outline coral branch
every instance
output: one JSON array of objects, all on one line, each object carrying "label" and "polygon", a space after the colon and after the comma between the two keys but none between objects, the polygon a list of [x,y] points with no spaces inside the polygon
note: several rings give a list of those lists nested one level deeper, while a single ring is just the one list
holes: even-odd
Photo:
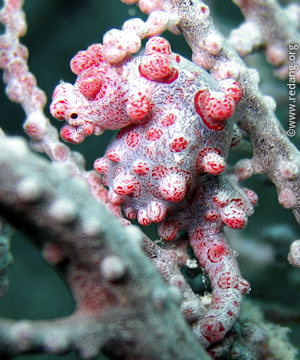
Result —
[{"label": "coral branch", "polygon": [[[229,39],[231,44],[238,52],[242,56],[249,54],[257,47],[261,46],[265,47],[267,60],[272,64],[280,68],[277,71],[281,76],[287,78],[290,70],[289,65],[289,56],[288,52],[289,46],[300,45],[300,35],[297,29],[298,24],[297,20],[292,21],[290,11],[285,10],[280,7],[276,0],[234,0],[234,3],[239,6],[245,18],[245,22],[237,29],[233,30]],[[294,62],[298,69],[300,62],[300,53],[298,50]],[[295,75],[298,82],[300,81],[300,70],[298,70]],[[245,33],[251,35],[246,37]]]},{"label": "coral branch", "polygon": [[188,258],[186,251],[188,244],[186,239],[182,239],[176,243],[176,249],[162,248],[158,246],[153,242],[145,237],[144,240],[144,250],[147,255],[154,263],[158,270],[169,284],[180,290],[182,298],[180,308],[183,315],[189,323],[194,324],[203,318],[206,311],[206,309],[200,297],[194,293],[181,272],[180,267],[184,265]]},{"label": "coral branch", "polygon": [[[18,0],[4,0],[4,6],[0,12],[0,21],[5,27],[5,34],[0,36],[0,43],[1,47],[0,56],[0,67],[4,72],[3,78],[7,85],[6,92],[11,101],[19,103],[27,116],[24,125],[24,130],[31,139],[31,146],[36,151],[46,153],[51,160],[65,164],[72,172],[75,176],[80,176],[89,184],[91,193],[101,202],[108,203],[106,192],[99,177],[93,172],[86,172],[84,169],[84,160],[80,153],[72,152],[67,145],[63,144],[59,139],[57,130],[50,122],[48,118],[44,115],[43,109],[46,103],[46,96],[43,91],[39,89],[34,75],[29,71],[27,63],[28,57],[28,49],[19,42],[19,38],[25,34],[27,29],[25,17],[22,7],[24,1]],[[34,188],[35,184],[24,184],[23,192],[25,197]],[[120,208],[108,204],[109,209],[116,215],[120,216]]]},{"label": "coral branch", "polygon": [[298,267],[300,267],[300,240],[297,240],[293,242],[290,248],[290,251],[288,256],[288,260],[291,265]]},{"label": "coral branch", "polygon": [[[106,130],[120,130],[103,155],[95,153],[94,171],[85,172],[83,159],[58,140],[58,133],[43,113],[46,100],[27,64],[28,50],[18,40],[27,32],[22,0],[5,0],[0,16],[5,32],[0,38],[0,66],[3,70],[7,96],[21,105],[26,115],[25,129],[34,150],[45,152],[53,164],[32,155],[22,139],[7,139],[0,129],[0,215],[13,225],[36,239],[45,260],[52,265],[57,265],[69,288],[75,303],[75,313],[65,318],[39,321],[0,319],[0,354],[7,357],[34,351],[54,353],[77,351],[83,359],[93,358],[100,352],[114,359],[209,359],[207,353],[217,358],[257,357],[270,356],[273,346],[266,343],[273,333],[261,325],[238,323],[242,299],[250,289],[249,283],[242,278],[236,259],[237,253],[232,250],[223,233],[223,226],[241,230],[246,224],[258,199],[254,192],[241,186],[240,182],[258,173],[265,174],[277,187],[279,204],[293,211],[300,224],[300,153],[289,140],[275,115],[275,103],[273,99],[260,93],[258,73],[246,66],[237,51],[243,56],[260,46],[266,49],[267,57],[277,68],[281,75],[285,75],[293,58],[293,81],[299,80],[299,39],[298,28],[299,9],[291,6],[284,11],[275,0],[234,0],[245,16],[245,22],[227,41],[214,26],[209,7],[202,0],[121,0],[128,4],[136,3],[148,16],[148,20],[132,19],[125,22],[121,30],[111,29],[104,35],[103,44],[97,43],[77,53],[70,62],[71,70],[77,76],[74,85],[62,81],[54,90],[50,110],[53,116],[66,122],[60,134],[64,140],[80,144],[88,135],[99,135]],[[179,268],[191,262],[209,276],[212,293],[202,297],[194,293]],[[193,53],[193,62],[173,52],[168,41],[158,36],[165,30],[183,34]],[[232,147],[239,143],[243,133],[251,139],[253,151],[252,158],[241,160],[229,171],[228,160]],[[6,269],[11,260],[6,233],[0,237],[0,295],[5,292],[7,285]],[[140,225],[158,224],[158,234],[166,243],[159,247],[128,222],[136,219]],[[291,247],[289,258],[291,264],[299,267],[299,239]],[[144,38],[148,38],[144,52],[139,52]],[[246,29],[250,33],[246,40],[241,34]]]},{"label": "coral branch", "polygon": [[[214,236],[204,236],[196,233],[191,236],[191,245],[199,262],[207,271],[212,282],[213,294],[213,300],[205,316],[194,328],[194,332],[202,344],[208,345],[212,343],[218,342],[223,339],[225,334],[232,326],[239,312],[239,308],[241,301],[242,295],[249,291],[249,283],[241,277],[232,251],[229,247],[223,234],[219,234]],[[212,253],[214,253],[215,258],[212,260]]]},{"label": "coral branch", "polygon": [[[258,74],[255,70],[247,68],[236,53],[214,26],[207,6],[201,1],[195,0],[191,3],[187,1],[170,0],[166,2],[165,9],[174,11],[180,19],[178,24],[187,42],[193,51],[193,57],[194,61],[207,68],[219,79],[230,76],[239,81],[243,92],[243,97],[237,106],[236,115],[239,126],[249,134],[253,146],[254,158],[253,162],[254,166],[253,173],[249,172],[248,177],[256,173],[265,173],[277,188],[280,203],[286,208],[291,208],[298,222],[300,222],[300,174],[299,170],[300,156],[299,152],[289,140],[281,126],[274,112],[276,103],[269,96],[264,96],[259,92],[258,85],[259,79]],[[212,53],[206,40],[212,37],[220,39],[219,53]]]},{"label": "coral branch", "polygon": [[10,100],[21,105],[26,115],[26,120],[24,124],[24,128],[27,134],[32,139],[32,145],[36,151],[44,152],[54,161],[58,161],[67,163],[74,173],[81,173],[83,159],[78,155],[74,156],[68,147],[59,141],[57,131],[55,127],[51,125],[49,119],[44,115],[43,110],[46,103],[46,96],[44,92],[38,88],[35,76],[29,71],[27,63],[28,55],[28,49],[19,42],[19,38],[25,35],[27,28],[25,15],[22,10],[23,0],[5,0],[4,5],[0,12],[0,21],[5,27],[5,33],[0,36],[0,68],[4,70],[3,80],[7,84],[6,93]]},{"label": "coral branch", "polygon": [[[43,350],[53,352],[77,348],[84,358],[91,358],[101,349],[106,353],[128,359],[155,359],[159,358],[172,359],[176,358],[193,359],[200,357],[204,359],[208,358],[191,334],[174,301],[178,301],[178,297],[161,279],[140,248],[142,237],[141,233],[134,227],[124,228],[104,207],[89,196],[85,183],[78,179],[70,178],[69,172],[54,164],[50,164],[30,153],[24,142],[19,139],[8,139],[1,137],[2,150],[0,157],[1,172],[0,177],[0,213],[16,226],[25,228],[37,236],[40,241],[45,239],[61,246],[67,260],[68,268],[67,275],[70,287],[77,302],[77,310],[71,318],[48,323],[54,334],[47,332],[38,344],[35,335],[39,329],[43,335],[45,323],[25,323],[3,322],[1,332],[6,334],[4,343],[7,351],[14,347],[18,354],[46,345]],[[35,193],[35,197],[24,199],[18,192],[18,188],[30,178],[35,181],[39,191]],[[80,323],[74,327],[75,319]],[[107,272],[107,262],[111,270]],[[22,340],[26,346],[22,350]],[[122,342],[122,347],[114,346]],[[81,334],[81,340],[75,344]],[[61,330],[57,333],[58,325]]]},{"label": "coral branch", "polygon": [[210,279],[213,292],[212,302],[203,318],[199,319],[193,326],[194,331],[200,342],[206,346],[221,340],[231,327],[238,315],[242,296],[250,290],[249,283],[241,277],[234,254],[221,231],[224,224],[230,227],[239,229],[245,226],[248,217],[253,211],[252,206],[257,199],[246,189],[239,189],[236,180],[226,175],[215,177],[202,175],[198,182],[181,205],[169,212],[160,229],[161,237],[165,238],[168,233],[167,229],[172,227],[178,230],[186,230],[189,234],[189,242],[199,263],[206,271]]}]

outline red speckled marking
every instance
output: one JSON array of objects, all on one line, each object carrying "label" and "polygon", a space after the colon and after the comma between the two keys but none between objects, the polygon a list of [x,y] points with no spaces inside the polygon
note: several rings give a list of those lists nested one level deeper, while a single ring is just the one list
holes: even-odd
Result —
[{"label": "red speckled marking", "polygon": [[140,135],[139,133],[135,131],[130,131],[126,136],[126,142],[129,147],[135,147],[139,144],[140,140]]},{"label": "red speckled marking", "polygon": [[174,139],[170,144],[170,151],[173,152],[179,152],[185,149],[186,149],[187,145],[188,145],[188,141],[183,137],[181,137]]},{"label": "red speckled marking", "polygon": [[151,128],[146,132],[145,136],[146,140],[151,141],[155,141],[159,139],[163,134],[162,130],[158,128]]}]

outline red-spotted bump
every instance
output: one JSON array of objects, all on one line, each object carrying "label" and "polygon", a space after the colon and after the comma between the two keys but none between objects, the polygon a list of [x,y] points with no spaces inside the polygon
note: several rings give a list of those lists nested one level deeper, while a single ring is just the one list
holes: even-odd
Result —
[{"label": "red-spotted bump", "polygon": [[235,255],[222,232],[224,226],[236,229],[241,229],[246,225],[247,219],[253,212],[253,207],[257,201],[257,196],[252,190],[240,188],[234,176],[223,174],[219,176],[206,175],[199,177],[197,182],[190,190],[184,200],[179,204],[173,204],[166,217],[158,226],[159,236],[166,241],[171,241],[175,239],[178,231],[186,231],[189,235],[189,242],[200,265],[204,268],[210,279],[213,292],[212,302],[205,315],[202,319],[193,325],[194,332],[203,345],[207,347],[213,343],[221,341],[224,336],[238,317],[242,296],[250,290],[250,284],[241,277]]}]

